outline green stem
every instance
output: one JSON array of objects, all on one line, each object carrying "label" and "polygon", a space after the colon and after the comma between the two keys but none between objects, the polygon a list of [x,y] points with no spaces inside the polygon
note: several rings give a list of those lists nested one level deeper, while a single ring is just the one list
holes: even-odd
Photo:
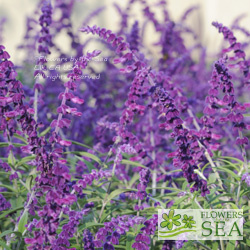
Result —
[{"label": "green stem", "polygon": [[220,242],[221,250],[225,250],[225,246],[223,240],[220,240]]},{"label": "green stem", "polygon": [[212,249],[208,247],[199,241],[194,241],[194,242],[208,250],[212,250]]},{"label": "green stem", "polygon": [[[152,109],[150,109],[149,114],[149,121],[151,129],[150,134],[150,142],[152,147],[155,148],[155,142],[154,135],[152,130],[153,124],[153,116]],[[157,174],[155,171],[152,175],[152,195],[155,196],[156,194],[156,184]],[[155,151],[153,149],[152,154],[152,160],[155,161],[156,155]]]},{"label": "green stem", "polygon": [[[244,168],[247,172],[248,169],[247,158],[246,150],[244,145],[241,146],[241,147],[243,159],[244,159]],[[241,131],[239,130],[238,129],[239,136],[242,140],[243,139],[243,135]]]},{"label": "green stem", "polygon": [[110,180],[109,185],[107,191],[107,193],[104,199],[101,210],[99,216],[99,221],[98,222],[100,223],[102,215],[104,211],[104,209],[107,203],[107,198],[110,192],[112,180],[111,182]]}]

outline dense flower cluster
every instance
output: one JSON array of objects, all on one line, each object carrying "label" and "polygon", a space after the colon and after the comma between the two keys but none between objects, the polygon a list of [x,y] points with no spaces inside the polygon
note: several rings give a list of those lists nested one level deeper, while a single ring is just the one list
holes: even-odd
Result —
[{"label": "dense flower cluster", "polygon": [[84,230],[83,237],[84,246],[84,250],[94,250],[93,236],[92,235],[89,230]]}]

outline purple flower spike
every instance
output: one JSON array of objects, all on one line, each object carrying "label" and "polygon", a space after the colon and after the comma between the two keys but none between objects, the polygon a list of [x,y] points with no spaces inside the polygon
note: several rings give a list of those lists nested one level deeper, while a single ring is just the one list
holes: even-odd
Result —
[{"label": "purple flower spike", "polygon": [[83,234],[84,250],[94,250],[95,248],[94,249],[93,237],[89,230],[84,230]]},{"label": "purple flower spike", "polygon": [[11,208],[11,204],[8,202],[6,200],[2,194],[0,194],[0,212],[4,210],[10,209]]}]

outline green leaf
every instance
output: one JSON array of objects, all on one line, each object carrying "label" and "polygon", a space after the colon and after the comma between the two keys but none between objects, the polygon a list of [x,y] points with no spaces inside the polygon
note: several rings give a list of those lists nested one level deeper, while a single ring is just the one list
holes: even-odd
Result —
[{"label": "green leaf", "polygon": [[15,193],[18,193],[18,190],[16,190],[10,186],[2,184],[0,184],[0,187],[3,187],[8,189]]},{"label": "green leaf", "polygon": [[[232,167],[238,172],[241,170],[235,165],[239,165],[239,163],[233,163],[227,160],[223,159],[220,159],[218,160],[226,163]],[[227,166],[221,166],[224,167],[229,167]]]},{"label": "green leaf", "polygon": [[209,175],[208,184],[210,184],[215,183],[217,178],[215,173],[210,173]]},{"label": "green leaf", "polygon": [[127,233],[126,244],[126,249],[129,250],[133,250],[132,245],[135,241],[134,239],[135,239],[134,235],[130,233]]},{"label": "green leaf", "polygon": [[[13,208],[22,206],[24,203],[24,199],[23,197],[19,195],[18,197],[12,197],[11,201],[10,199],[11,205]],[[17,216],[20,216],[20,211],[18,211],[17,214]]]},{"label": "green leaf", "polygon": [[184,192],[180,189],[168,187],[160,187],[152,188],[148,187],[147,189],[146,187],[146,190],[159,189],[161,189],[173,191]]},{"label": "green leaf", "polygon": [[230,201],[219,200],[219,202],[217,202],[211,205],[214,205],[212,206],[221,205],[222,203],[226,203],[231,205],[232,209],[239,209],[237,205]]},{"label": "green leaf", "polygon": [[12,151],[10,151],[8,157],[8,164],[13,167],[14,167],[16,163],[16,160],[14,156]]},{"label": "green leaf", "polygon": [[[168,193],[163,195],[165,196],[162,196],[162,199],[169,199],[169,197],[178,195],[180,192],[181,191],[177,191],[175,192]],[[171,199],[173,199],[172,197]]]},{"label": "green leaf", "polygon": [[126,250],[127,248],[121,245],[114,245],[115,249],[125,249]]},{"label": "green leaf", "polygon": [[235,250],[235,241],[234,240],[230,240],[227,245],[226,250]]},{"label": "green leaf", "polygon": [[[87,199],[87,202],[98,202],[104,200],[102,198],[98,197],[93,197],[95,198],[91,198]],[[84,193],[84,192],[83,191],[83,193]]]},{"label": "green leaf", "polygon": [[34,155],[30,156],[28,156],[21,159],[19,161],[17,164],[17,166],[19,166],[25,163],[35,159],[37,157]]},{"label": "green leaf", "polygon": [[11,248],[5,244],[1,239],[0,241],[0,245],[7,250],[11,250]]},{"label": "green leaf", "polygon": [[121,164],[130,165],[132,166],[146,168],[147,170],[147,167],[137,162],[132,161],[124,159],[121,161]]},{"label": "green leaf", "polygon": [[226,172],[232,176],[237,180],[240,180],[240,177],[231,170],[226,168],[220,167],[215,167],[218,169],[224,171],[222,172]]},{"label": "green leaf", "polygon": [[205,167],[204,165],[201,171],[203,173],[205,169],[209,166],[210,166],[210,165],[209,161],[206,165],[205,163]]},{"label": "green leaf", "polygon": [[232,197],[233,197],[233,194],[229,193],[223,193],[218,195],[214,195],[214,197],[207,202],[210,204],[215,200],[221,197],[225,197],[223,196],[227,197],[225,196]]},{"label": "green leaf", "polygon": [[[17,143],[13,143],[11,144],[15,147],[21,147],[27,145],[25,144]],[[9,143],[5,142],[0,142],[0,147],[8,147],[9,145]]]},{"label": "green leaf", "polygon": [[79,160],[82,161],[87,165],[89,172],[93,171],[91,170],[96,168],[94,166],[91,162],[89,162],[86,160],[78,156],[74,156]]},{"label": "green leaf", "polygon": [[87,222],[85,228],[90,228],[96,226],[104,226],[104,224],[103,223],[99,223],[89,222],[88,224]]},{"label": "green leaf", "polygon": [[70,140],[69,140],[72,144],[80,146],[87,148],[92,149],[91,147],[85,144],[78,142]]},{"label": "green leaf", "polygon": [[[64,154],[71,154],[83,156],[89,158],[93,160],[99,164],[102,165],[102,163],[101,159],[94,155],[90,153],[81,151],[72,151],[68,152],[64,152]],[[84,161],[84,159],[80,158],[78,158],[79,160]]]},{"label": "green leaf", "polygon": [[244,163],[244,162],[236,158],[228,156],[224,156],[222,157],[223,156],[219,157],[223,159],[228,159],[239,162],[242,166]]},{"label": "green leaf", "polygon": [[140,175],[137,173],[136,172],[130,180],[128,184],[128,187],[131,188],[134,183],[140,178]]},{"label": "green leaf", "polygon": [[[73,248],[78,249],[82,249],[81,246],[80,246],[77,244],[72,244],[70,245],[71,249]],[[71,240],[75,238],[76,237],[71,238],[70,242],[71,241],[73,241]]]},{"label": "green leaf", "polygon": [[14,231],[12,230],[8,230],[0,234],[0,238],[1,238],[7,235],[12,233]]},{"label": "green leaf", "polygon": [[212,243],[212,250],[218,250],[219,248],[219,246],[218,241],[217,243],[216,241]]},{"label": "green leaf", "polygon": [[19,237],[23,236],[22,235],[21,233],[17,231],[8,230],[4,232],[0,235],[0,239],[1,238],[9,234],[14,234]]},{"label": "green leaf", "polygon": [[79,232],[81,232],[86,229],[89,228],[97,226],[97,227],[100,226],[104,226],[104,224],[102,223],[88,222],[87,223],[79,227],[78,233]]},{"label": "green leaf", "polygon": [[41,137],[46,135],[46,134],[50,132],[51,128],[50,125],[49,127],[42,131],[39,136]]},{"label": "green leaf", "polygon": [[21,233],[23,233],[26,228],[25,227],[26,223],[27,225],[28,217],[28,212],[29,211],[25,210],[20,219],[18,225],[18,231]]},{"label": "green leaf", "polygon": [[174,205],[178,205],[188,198],[188,196],[186,196],[179,198],[178,196],[178,200],[177,198],[175,202]]},{"label": "green leaf", "polygon": [[123,193],[131,191],[137,191],[137,189],[117,189],[115,190],[109,194],[108,198],[107,196],[107,201],[110,201],[111,200],[120,194]]},{"label": "green leaf", "polygon": [[[96,187],[95,190],[97,195],[103,199],[104,199],[107,193],[105,189],[104,191],[104,189],[100,187]],[[96,196],[95,198],[97,198]],[[83,192],[84,194],[84,191]]]},{"label": "green leaf", "polygon": [[0,219],[4,218],[5,216],[11,213],[15,212],[24,208],[23,206],[19,206],[21,207],[17,207],[15,208],[2,213],[0,216]]},{"label": "green leaf", "polygon": [[26,180],[26,184],[25,182],[26,187],[28,190],[29,192],[31,190],[32,182],[34,178],[33,175],[29,175]]},{"label": "green leaf", "polygon": [[18,139],[22,141],[27,145],[28,144],[27,140],[23,137],[19,135],[16,133],[15,132],[13,136]]}]

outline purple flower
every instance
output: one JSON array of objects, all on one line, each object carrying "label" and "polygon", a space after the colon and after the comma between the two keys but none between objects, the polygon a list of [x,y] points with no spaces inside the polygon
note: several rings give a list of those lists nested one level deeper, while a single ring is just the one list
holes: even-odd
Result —
[{"label": "purple flower", "polygon": [[174,246],[175,241],[167,240],[165,240],[163,244],[162,250],[172,250]]},{"label": "purple flower", "polygon": [[140,184],[137,185],[138,192],[137,193],[138,196],[140,200],[143,200],[147,195],[146,190],[147,184],[148,184],[150,180],[150,176],[151,174],[149,169],[141,169],[140,174]]},{"label": "purple flower", "polygon": [[134,248],[138,250],[148,250],[150,249],[148,245],[150,245],[151,240],[150,240],[149,236],[141,234],[138,234],[135,239],[136,242],[132,244],[132,248]]},{"label": "purple flower", "polygon": [[84,250],[94,250],[95,248],[94,249],[93,237],[89,230],[84,230],[83,234]]},{"label": "purple flower", "polygon": [[99,35],[102,38],[112,45],[114,47],[116,47],[116,53],[120,54],[119,53],[126,50],[128,47],[127,43],[123,42],[124,39],[125,38],[116,36],[111,30],[107,30],[104,28],[97,27],[96,25],[92,27],[88,26],[84,28],[82,28],[79,30],[88,34],[90,33]]},{"label": "purple flower", "polygon": [[103,250],[115,250],[114,246],[106,242],[103,246]]},{"label": "purple flower", "polygon": [[14,179],[18,179],[18,175],[17,172],[15,172],[9,176],[9,180],[12,181]]},{"label": "purple flower", "polygon": [[245,182],[249,188],[250,184],[250,174],[249,173],[245,173],[242,177],[242,179],[240,180],[245,181]]},{"label": "purple flower", "polygon": [[4,169],[5,172],[7,172],[11,171],[11,167],[7,164],[8,163],[2,162],[2,160],[0,160],[0,167]]},{"label": "purple flower", "polygon": [[52,8],[51,4],[49,0],[45,0],[41,9],[42,13],[42,14],[39,19],[40,26],[42,27],[41,30],[41,35],[38,41],[40,44],[38,49],[39,53],[43,54],[44,55],[50,54],[49,48],[52,44],[51,37],[49,29],[50,24],[51,26],[52,20]]},{"label": "purple flower", "polygon": [[139,47],[139,38],[140,40],[139,33],[138,21],[135,21],[133,25],[130,33],[127,38],[127,43],[128,41],[131,50],[134,51],[132,50],[138,51]]},{"label": "purple flower", "polygon": [[4,210],[10,209],[11,208],[11,204],[7,201],[6,200],[2,194],[0,194],[0,212]]},{"label": "purple flower", "polygon": [[175,240],[175,245],[177,249],[181,249],[183,247],[184,243],[185,242],[187,242],[182,240],[177,240],[176,242]]}]

